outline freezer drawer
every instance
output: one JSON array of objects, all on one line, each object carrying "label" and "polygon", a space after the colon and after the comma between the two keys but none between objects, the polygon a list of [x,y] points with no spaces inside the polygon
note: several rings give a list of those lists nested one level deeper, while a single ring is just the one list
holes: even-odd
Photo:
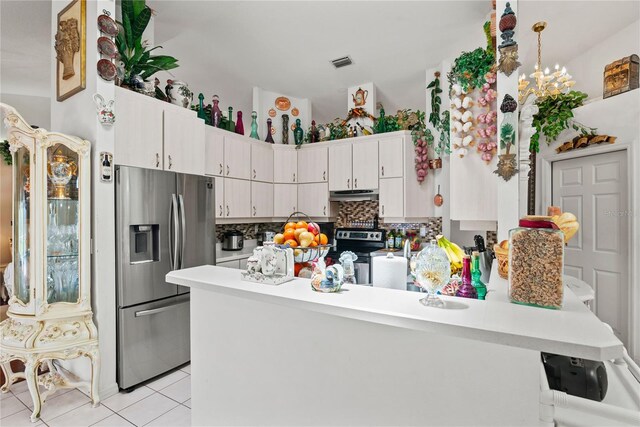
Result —
[{"label": "freezer drawer", "polygon": [[190,318],[189,293],[146,304],[142,304],[124,309],[119,309],[118,316],[118,383],[120,388],[126,389],[186,363],[190,360]]}]

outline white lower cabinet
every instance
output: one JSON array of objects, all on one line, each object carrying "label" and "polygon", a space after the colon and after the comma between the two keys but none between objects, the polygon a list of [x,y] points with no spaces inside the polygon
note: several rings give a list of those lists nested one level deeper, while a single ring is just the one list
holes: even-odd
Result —
[{"label": "white lower cabinet", "polygon": [[252,206],[251,211],[252,217],[256,217],[260,218],[267,217],[272,217],[274,214],[274,184],[259,182],[251,182],[251,200]]},{"label": "white lower cabinet", "polygon": [[245,180],[229,178],[224,178],[224,196],[225,206],[224,210],[225,218],[247,218],[251,217],[251,182]]},{"label": "white lower cabinet", "polygon": [[274,206],[273,211],[273,217],[287,217],[297,210],[298,202],[298,185],[294,184],[274,184],[273,199]]},{"label": "white lower cabinet", "polygon": [[273,146],[273,158],[274,166],[273,179],[274,183],[294,183],[298,182],[297,177],[297,171],[298,167],[297,160],[297,151],[294,147],[290,147],[286,145]]},{"label": "white lower cabinet", "polygon": [[312,183],[310,184],[298,184],[298,206],[299,210],[311,217],[326,217],[330,216],[329,191],[328,183]]},{"label": "white lower cabinet", "polygon": [[403,178],[386,178],[379,180],[379,216],[382,218],[399,218],[404,216],[404,199]]},{"label": "white lower cabinet", "polygon": [[214,206],[215,212],[215,218],[225,218],[224,199],[224,183],[225,179],[221,177],[217,177],[214,179],[215,183],[215,208]]}]

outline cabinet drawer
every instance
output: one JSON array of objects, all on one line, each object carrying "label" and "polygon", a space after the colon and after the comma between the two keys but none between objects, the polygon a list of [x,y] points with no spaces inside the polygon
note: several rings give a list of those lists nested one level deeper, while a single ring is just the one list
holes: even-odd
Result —
[{"label": "cabinet drawer", "polygon": [[216,263],[216,266],[229,268],[238,269],[240,268],[240,261],[242,260],[233,260],[231,261],[227,261]]}]

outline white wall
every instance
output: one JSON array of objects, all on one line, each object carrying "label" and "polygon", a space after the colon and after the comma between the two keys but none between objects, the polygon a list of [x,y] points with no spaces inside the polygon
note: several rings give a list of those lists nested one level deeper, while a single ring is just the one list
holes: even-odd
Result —
[{"label": "white wall", "polygon": [[589,99],[594,98],[601,97],[603,92],[603,79],[604,69],[606,65],[614,61],[633,54],[640,54],[640,20],[639,20],[630,25],[613,34],[599,43],[594,45],[588,50],[575,57],[566,64],[567,69],[571,74],[576,82],[574,89],[587,93],[589,95]]}]

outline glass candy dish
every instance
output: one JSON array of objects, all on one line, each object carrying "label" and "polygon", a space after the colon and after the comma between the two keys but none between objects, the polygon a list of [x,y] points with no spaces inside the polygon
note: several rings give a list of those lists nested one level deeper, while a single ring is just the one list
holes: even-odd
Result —
[{"label": "glass candy dish", "polygon": [[445,251],[437,245],[436,240],[431,240],[430,244],[425,247],[417,256],[415,270],[415,276],[416,284],[422,288],[428,294],[419,301],[426,306],[443,307],[444,305],[438,294],[449,281],[450,275],[450,261]]}]

